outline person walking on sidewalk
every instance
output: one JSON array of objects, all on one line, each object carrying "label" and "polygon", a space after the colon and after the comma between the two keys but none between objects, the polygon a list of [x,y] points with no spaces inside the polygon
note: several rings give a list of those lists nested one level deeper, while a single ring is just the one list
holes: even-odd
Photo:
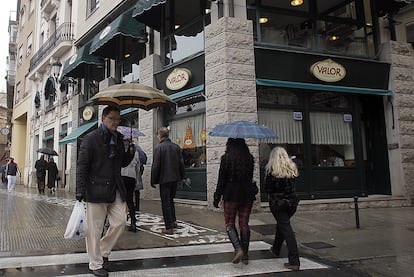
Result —
[{"label": "person walking on sidewalk", "polygon": [[154,150],[153,160],[151,174],[151,186],[155,188],[155,184],[159,184],[160,193],[163,217],[164,219],[165,228],[161,230],[162,233],[170,235],[174,233],[174,228],[177,228],[175,208],[174,205],[174,198],[176,193],[178,181],[183,180],[185,175],[184,170],[184,163],[181,148],[176,144],[171,142],[169,138],[169,130],[165,127],[158,129],[157,136],[160,143]]},{"label": "person walking on sidewalk", "polygon": [[41,155],[39,159],[35,162],[35,167],[36,171],[37,183],[39,195],[40,194],[45,192],[45,180],[46,172],[48,164],[44,157],[44,155]]},{"label": "person walking on sidewalk", "polygon": [[21,174],[17,164],[12,157],[9,157],[9,161],[6,166],[5,173],[7,177],[8,183],[8,191],[10,192],[14,190],[15,190],[16,179],[17,177],[17,173],[19,173],[21,178]]},{"label": "person walking on sidewalk", "polygon": [[[76,197],[78,201],[86,200],[86,248],[89,259],[89,270],[96,276],[108,276],[108,257],[112,249],[123,232],[125,228],[125,208],[126,190],[121,175],[121,167],[127,166],[133,158],[129,151],[125,151],[122,134],[117,131],[117,127],[120,121],[120,111],[118,107],[108,106],[104,108],[102,115],[102,123],[98,128],[87,135],[80,146],[77,164]],[[106,233],[101,237],[106,217],[109,222],[109,227]]]},{"label": "person walking on sidewalk", "polygon": [[140,167],[140,176],[141,182],[137,182],[136,185],[134,193],[135,195],[135,210],[138,211],[140,210],[140,190],[144,189],[143,188],[142,176],[144,171],[144,165],[146,165],[147,161],[147,156],[146,154],[138,144],[135,145],[137,151],[139,155]]},{"label": "person walking on sidewalk", "polygon": [[58,169],[56,164],[54,161],[53,157],[50,157],[47,165],[48,175],[48,182],[47,186],[51,193],[54,193],[55,191],[55,185],[58,172]]},{"label": "person walking on sidewalk", "polygon": [[296,240],[294,232],[291,226],[290,219],[295,213],[299,202],[295,192],[294,180],[298,175],[298,170],[295,163],[290,159],[285,149],[281,147],[276,147],[270,152],[269,160],[265,168],[266,172],[265,183],[265,190],[268,194],[268,198],[270,209],[276,221],[276,231],[273,245],[270,250],[275,256],[279,256],[283,242],[286,241],[288,252],[288,263],[283,264],[286,268],[297,271],[300,267],[299,254]]},{"label": "person walking on sidewalk", "polygon": [[125,184],[126,190],[126,201],[131,221],[128,231],[136,232],[136,224],[135,209],[133,199],[135,189],[138,183],[142,184],[140,172],[140,164],[139,155],[135,148],[132,144],[128,146],[128,141],[124,141],[127,145],[129,153],[134,156],[131,162],[125,167],[121,168],[121,175]]},{"label": "person walking on sidewalk", "polygon": [[[221,158],[217,187],[215,192],[213,205],[217,208],[222,197],[224,201],[224,214],[226,230],[235,251],[235,256],[231,262],[237,264],[242,260],[244,264],[248,264],[248,250],[250,238],[250,228],[248,224],[251,211],[256,192],[252,189],[252,184],[254,165],[254,160],[244,139],[240,138],[228,138],[225,153]],[[239,217],[240,239],[235,224],[235,219],[237,215]]]}]

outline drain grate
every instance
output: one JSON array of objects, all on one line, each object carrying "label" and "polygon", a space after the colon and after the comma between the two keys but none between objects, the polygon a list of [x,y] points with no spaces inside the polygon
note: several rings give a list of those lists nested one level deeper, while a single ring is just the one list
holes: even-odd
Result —
[{"label": "drain grate", "polygon": [[274,235],[275,233],[275,224],[268,224],[264,225],[258,225],[250,226],[250,230],[251,229],[254,231],[263,235]]},{"label": "drain grate", "polygon": [[337,246],[334,246],[334,245],[323,242],[311,242],[309,243],[300,243],[303,245],[310,248],[314,249],[318,249],[333,248]]}]

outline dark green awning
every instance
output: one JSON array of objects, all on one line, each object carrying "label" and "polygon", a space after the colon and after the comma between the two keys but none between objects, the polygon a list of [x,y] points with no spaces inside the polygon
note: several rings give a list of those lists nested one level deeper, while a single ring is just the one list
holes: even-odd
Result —
[{"label": "dark green awning", "polygon": [[61,140],[59,142],[60,146],[62,144],[66,144],[74,142],[76,142],[79,136],[80,136],[86,132],[90,129],[95,126],[97,126],[97,121],[93,121],[82,125],[73,131],[71,133]]},{"label": "dark green awning", "polygon": [[148,26],[160,32],[161,26],[161,11],[162,7],[168,0],[138,0],[132,13],[132,17],[143,23]]},{"label": "dark green awning", "polygon": [[[107,58],[113,59],[117,58],[121,54],[132,53],[145,49],[145,43],[147,39],[145,32],[145,25],[135,20],[131,16],[132,10],[119,16],[94,37],[90,49],[89,53]],[[120,47],[122,41],[122,50]]]},{"label": "dark green awning", "polygon": [[104,67],[104,58],[100,57],[89,54],[90,47],[92,42],[90,42],[85,45],[77,50],[77,52],[64,62],[64,66],[62,72],[61,78],[66,77],[71,77],[78,78],[86,76],[87,65],[94,65],[100,67],[103,71]]},{"label": "dark green awning", "polygon": [[321,84],[306,83],[286,81],[277,80],[261,79],[256,79],[256,85],[279,87],[294,88],[302,89],[317,90],[322,90],[335,92],[346,93],[354,93],[376,95],[392,95],[392,91],[388,90],[367,88],[353,87],[341,86]]}]

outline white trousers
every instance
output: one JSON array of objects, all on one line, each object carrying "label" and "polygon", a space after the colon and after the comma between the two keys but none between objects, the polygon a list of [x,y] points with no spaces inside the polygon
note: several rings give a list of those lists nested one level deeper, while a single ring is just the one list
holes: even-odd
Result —
[{"label": "white trousers", "polygon": [[10,192],[15,189],[16,180],[17,176],[9,175],[7,175],[8,185],[8,191]]},{"label": "white trousers", "polygon": [[[122,201],[118,191],[114,203],[96,203],[86,202],[86,219],[87,223],[86,236],[86,248],[89,259],[89,269],[96,270],[103,267],[103,261],[102,257],[108,257],[112,249],[115,245],[118,239],[124,231],[126,223],[126,209],[125,202]],[[103,231],[106,215],[109,222],[109,228],[102,238],[101,237]]]}]

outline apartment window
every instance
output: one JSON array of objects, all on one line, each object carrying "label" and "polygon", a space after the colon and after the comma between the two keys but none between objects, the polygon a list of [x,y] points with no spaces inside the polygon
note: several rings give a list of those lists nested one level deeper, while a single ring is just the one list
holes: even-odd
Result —
[{"label": "apartment window", "polygon": [[15,99],[15,103],[18,103],[20,98],[20,93],[21,93],[20,89],[21,90],[20,86],[20,82],[16,84],[16,90]]},{"label": "apartment window", "polygon": [[27,47],[26,56],[29,56],[32,52],[32,34],[31,32],[27,38]]},{"label": "apartment window", "polygon": [[22,64],[23,54],[23,47],[22,45],[19,47],[18,56],[19,54],[18,58],[19,56],[18,61],[18,65],[21,65]]},{"label": "apartment window", "polygon": [[100,2],[100,0],[88,0],[87,3],[87,16],[88,16],[94,12],[99,6]]},{"label": "apartment window", "polygon": [[22,6],[24,7],[20,10],[20,18],[21,24],[21,28],[24,26],[25,22],[25,10],[26,6]]},{"label": "apartment window", "polygon": [[33,0],[28,1],[31,2],[29,4],[30,10],[30,14],[32,14],[34,10],[35,6],[35,1]]},{"label": "apartment window", "polygon": [[411,22],[406,25],[406,34],[407,42],[412,44],[413,48],[414,46],[414,22]]}]

